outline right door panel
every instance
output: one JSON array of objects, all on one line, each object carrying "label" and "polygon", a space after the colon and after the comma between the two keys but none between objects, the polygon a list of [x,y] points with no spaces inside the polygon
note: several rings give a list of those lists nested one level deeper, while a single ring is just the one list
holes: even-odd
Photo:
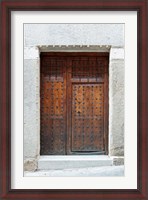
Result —
[{"label": "right door panel", "polygon": [[95,57],[83,57],[79,58],[72,59],[71,76],[71,100],[72,98],[71,105],[71,152],[80,153],[105,153],[106,144],[105,131],[106,131],[105,126],[107,125],[106,120],[106,110],[105,106],[108,106],[107,84],[106,74],[107,70],[107,59]]}]

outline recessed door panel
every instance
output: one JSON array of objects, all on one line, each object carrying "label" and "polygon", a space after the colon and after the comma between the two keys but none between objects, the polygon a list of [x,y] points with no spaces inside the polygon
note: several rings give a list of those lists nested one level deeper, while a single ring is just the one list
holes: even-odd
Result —
[{"label": "recessed door panel", "polygon": [[82,84],[73,84],[72,91],[72,97],[73,95],[72,102],[72,151],[87,151],[85,152],[94,151],[103,151],[104,149],[103,133],[104,131],[104,102],[103,104],[104,93],[103,84],[92,84],[84,83]]}]

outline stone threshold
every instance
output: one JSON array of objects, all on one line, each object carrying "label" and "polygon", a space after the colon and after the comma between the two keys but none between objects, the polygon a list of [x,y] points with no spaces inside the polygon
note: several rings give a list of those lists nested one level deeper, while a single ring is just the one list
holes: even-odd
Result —
[{"label": "stone threshold", "polygon": [[60,169],[78,168],[95,167],[108,166],[112,166],[113,164],[113,159],[111,158],[107,155],[81,155],[63,156],[57,156],[53,155],[55,156],[40,156],[39,160],[38,161],[38,170],[50,170],[55,169],[53,170]]}]

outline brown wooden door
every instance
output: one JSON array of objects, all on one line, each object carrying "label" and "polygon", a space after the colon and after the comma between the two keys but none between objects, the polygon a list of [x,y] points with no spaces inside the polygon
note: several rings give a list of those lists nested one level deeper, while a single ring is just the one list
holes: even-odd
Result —
[{"label": "brown wooden door", "polygon": [[41,53],[41,86],[40,90],[41,98],[41,155],[52,155],[59,154],[57,155],[76,154],[107,154],[108,126],[108,54],[100,53]]}]

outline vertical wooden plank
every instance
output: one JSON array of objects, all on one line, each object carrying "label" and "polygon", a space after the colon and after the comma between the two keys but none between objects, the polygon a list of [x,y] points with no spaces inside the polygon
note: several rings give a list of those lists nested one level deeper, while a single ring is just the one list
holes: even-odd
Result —
[{"label": "vertical wooden plank", "polygon": [[63,108],[64,108],[63,110],[64,130],[63,138],[62,139],[65,147],[64,148],[64,155],[67,154],[67,111],[68,113],[67,108],[67,74],[66,70],[67,64],[67,58],[66,60],[63,56],[62,58],[64,66],[63,67],[63,78],[64,82],[63,89]]},{"label": "vertical wooden plank", "polygon": [[67,88],[66,89],[67,95],[66,93],[67,107],[67,150],[66,154],[71,154],[71,138],[72,136],[71,137],[72,132],[71,134],[72,130],[71,131],[72,127],[72,123],[71,121],[72,117],[72,113],[71,115],[72,111],[71,109],[72,107],[72,81],[71,83],[72,75],[72,59],[71,57],[67,57],[66,72],[67,77],[66,82],[67,82],[66,85]]}]

